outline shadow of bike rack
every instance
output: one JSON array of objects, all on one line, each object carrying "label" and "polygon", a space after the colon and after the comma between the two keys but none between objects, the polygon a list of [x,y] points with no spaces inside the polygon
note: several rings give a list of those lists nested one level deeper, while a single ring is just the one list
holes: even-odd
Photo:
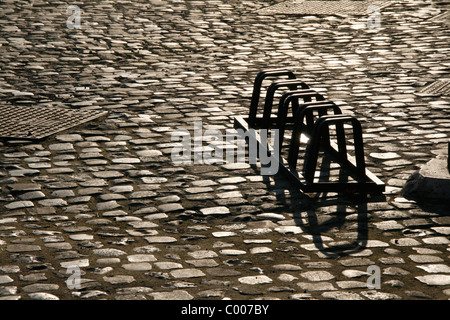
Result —
[{"label": "shadow of bike rack", "polygon": [[[250,143],[256,143],[260,151],[270,156],[270,161],[275,161],[277,165],[288,178],[304,192],[374,193],[379,193],[385,191],[385,184],[366,168],[364,156],[364,149],[361,124],[359,120],[349,115],[344,115],[341,110],[334,102],[327,100],[322,96],[296,77],[294,73],[286,69],[270,69],[259,72],[255,79],[249,113],[248,117],[236,116],[234,122],[234,128],[243,130]],[[349,181],[323,181],[323,179],[315,179],[317,173],[316,169],[319,158],[319,152],[323,152],[324,156],[328,156],[353,178]],[[264,78],[285,76],[289,79],[273,81],[267,89],[262,115],[258,115],[259,102]],[[292,132],[288,150],[287,162],[283,157],[281,152],[285,138],[285,133],[288,128]],[[301,170],[297,170],[301,138],[307,141],[303,159],[303,166]],[[350,128],[353,139],[354,157],[347,153],[348,147],[347,142],[348,128]],[[273,111],[275,92],[282,88],[288,88],[280,97],[277,112]],[[267,130],[277,129],[279,133],[275,136],[276,142],[273,147],[269,145]],[[334,125],[337,143],[331,140],[330,129]],[[262,130],[266,130],[265,134],[261,134]],[[313,115],[315,111],[319,116]]]}]

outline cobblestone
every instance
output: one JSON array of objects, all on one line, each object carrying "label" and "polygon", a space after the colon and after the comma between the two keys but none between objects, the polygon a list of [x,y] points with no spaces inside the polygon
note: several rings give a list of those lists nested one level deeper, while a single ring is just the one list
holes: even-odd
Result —
[{"label": "cobblestone", "polygon": [[[80,30],[60,27],[68,17],[65,3],[37,2],[25,10],[23,1],[2,1],[0,10],[9,13],[3,17],[0,30],[0,99],[11,108],[20,104],[110,111],[107,116],[34,143],[3,141],[0,145],[0,300],[106,299],[110,300],[275,299],[311,300],[316,299],[354,300],[429,299],[449,300],[450,292],[449,246],[450,218],[446,205],[434,202],[425,203],[401,197],[401,188],[413,172],[447,147],[449,96],[429,97],[414,94],[422,85],[448,75],[449,39],[448,26],[427,19],[438,11],[432,1],[399,2],[383,9],[382,29],[367,30],[366,21],[343,17],[261,15],[256,10],[279,1],[124,1],[117,3],[94,0],[76,3],[82,9]],[[270,67],[287,67],[363,123],[367,167],[388,184],[384,195],[363,199],[335,193],[303,194],[282,177],[260,176],[257,163],[209,163],[173,164],[171,156],[176,143],[170,135],[180,128],[192,134],[194,121],[202,120],[204,148],[198,147],[199,138],[194,136],[192,151],[210,152],[214,145],[224,151],[235,147],[208,140],[215,129],[223,133],[233,127],[233,116],[247,114],[255,73]],[[379,267],[380,289],[368,288],[371,266]],[[81,289],[73,289],[66,282],[75,268],[80,271]]]}]

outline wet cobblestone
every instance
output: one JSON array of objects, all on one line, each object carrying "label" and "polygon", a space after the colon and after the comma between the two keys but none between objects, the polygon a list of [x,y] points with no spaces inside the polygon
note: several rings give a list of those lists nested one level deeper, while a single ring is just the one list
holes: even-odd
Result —
[{"label": "wet cobblestone", "polygon": [[[288,16],[259,15],[256,10],[279,1],[84,1],[75,3],[81,8],[81,29],[66,28],[68,2],[53,3],[36,0],[32,6],[25,1],[3,1],[0,34],[0,99],[13,109],[15,104],[108,110],[107,117],[34,143],[3,142],[0,149],[0,299],[107,299],[111,300],[236,299],[341,299],[362,300],[409,299],[449,299],[450,220],[447,205],[434,202],[424,203],[402,198],[400,190],[412,172],[447,148],[449,97],[416,96],[416,90],[426,83],[448,75],[450,45],[447,25],[427,19],[439,11],[430,1],[398,2],[382,10],[382,29],[368,31],[363,20],[342,17]],[[205,129],[231,130],[234,115],[247,114],[254,77],[259,70],[275,67],[291,68],[303,79],[363,122],[367,167],[388,184],[384,196],[368,200],[330,193],[309,195],[301,193],[281,177],[263,177],[249,164],[194,164],[175,167],[170,158],[174,144],[170,134],[177,129],[192,129],[195,120],[201,120]],[[371,264],[381,268],[380,289],[367,288]],[[81,283],[75,288],[67,284],[74,266],[80,270]]]}]

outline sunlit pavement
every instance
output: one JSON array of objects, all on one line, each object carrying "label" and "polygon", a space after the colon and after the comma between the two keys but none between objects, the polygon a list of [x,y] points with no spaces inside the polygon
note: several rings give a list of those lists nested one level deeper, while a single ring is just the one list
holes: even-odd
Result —
[{"label": "sunlit pavement", "polygon": [[[212,1],[102,1],[53,2],[9,0],[0,2],[0,96],[3,106],[28,106],[109,111],[106,116],[32,143],[3,143],[0,152],[0,299],[282,299],[448,299],[450,295],[450,220],[448,207],[439,201],[405,199],[400,192],[407,179],[424,164],[447,151],[449,124],[449,95],[425,96],[416,94],[426,84],[449,76],[449,33],[447,23],[434,18],[444,7],[429,1],[397,2],[381,10],[379,25],[369,29],[366,17],[264,15],[256,11],[281,1],[216,0]],[[369,198],[345,196],[336,193],[304,194],[282,177],[261,176],[258,168],[247,163],[175,165],[172,160],[173,133],[183,129],[193,132],[194,121],[201,121],[203,130],[214,129],[223,133],[232,128],[234,116],[248,113],[254,78],[261,69],[286,67],[316,90],[340,105],[343,111],[358,118],[363,126],[366,163],[369,169],[386,183],[386,193]]]}]

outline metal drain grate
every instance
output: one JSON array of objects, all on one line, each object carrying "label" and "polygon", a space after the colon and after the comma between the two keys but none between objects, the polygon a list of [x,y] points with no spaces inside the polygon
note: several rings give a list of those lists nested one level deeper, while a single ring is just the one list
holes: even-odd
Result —
[{"label": "metal drain grate", "polygon": [[56,133],[76,126],[100,117],[106,114],[106,111],[84,110],[75,110],[59,108],[22,106],[0,106],[0,138],[32,140],[38,140]]},{"label": "metal drain grate", "polygon": [[368,9],[371,5],[380,9],[388,6],[392,4],[393,0],[330,0],[326,1],[320,0],[295,0],[293,1],[287,1],[265,8],[259,10],[258,12],[264,14],[275,14],[298,15],[368,15]]},{"label": "metal drain grate", "polygon": [[421,95],[448,95],[450,92],[450,79],[447,79],[443,80],[438,80],[426,86],[419,91],[420,96]]}]

